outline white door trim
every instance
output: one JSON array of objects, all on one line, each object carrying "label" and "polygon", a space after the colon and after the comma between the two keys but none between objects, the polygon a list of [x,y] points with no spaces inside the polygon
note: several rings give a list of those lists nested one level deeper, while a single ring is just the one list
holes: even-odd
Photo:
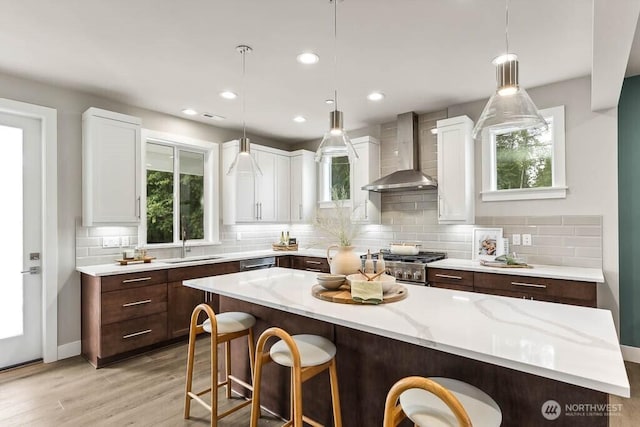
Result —
[{"label": "white door trim", "polygon": [[0,97],[0,111],[37,119],[41,121],[42,136],[41,140],[42,148],[42,227],[43,233],[42,240],[42,322],[43,362],[48,363],[58,360],[57,332],[58,258],[57,191],[57,109],[6,99]]}]

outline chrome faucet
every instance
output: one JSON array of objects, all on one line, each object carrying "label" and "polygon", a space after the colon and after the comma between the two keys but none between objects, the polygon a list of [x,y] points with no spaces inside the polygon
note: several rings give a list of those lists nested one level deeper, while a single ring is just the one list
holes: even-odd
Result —
[{"label": "chrome faucet", "polygon": [[185,258],[186,254],[189,250],[186,246],[186,242],[188,238],[187,226],[186,222],[186,218],[187,217],[183,216],[181,222],[181,235],[182,243],[181,258]]}]

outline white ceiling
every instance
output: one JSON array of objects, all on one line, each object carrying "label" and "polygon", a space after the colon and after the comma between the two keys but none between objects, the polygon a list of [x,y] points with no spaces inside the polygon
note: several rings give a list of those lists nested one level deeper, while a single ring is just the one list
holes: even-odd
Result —
[{"label": "white ceiling", "polygon": [[[84,90],[129,104],[180,116],[186,106],[228,118],[223,122],[195,119],[218,126],[238,128],[242,121],[240,98],[230,102],[217,96],[222,89],[241,90],[241,57],[234,47],[246,43],[254,49],[247,57],[246,96],[246,119],[248,131],[292,142],[321,137],[328,125],[328,111],[332,108],[323,102],[334,92],[332,6],[328,0],[167,0],[0,0],[0,71]],[[384,122],[405,111],[428,112],[459,103],[488,97],[496,86],[492,58],[504,52],[504,0],[345,0],[338,3],[338,85],[340,105],[348,130]],[[520,56],[521,84],[527,88],[592,73],[592,0],[510,0],[510,48]],[[306,49],[320,54],[320,63],[312,67],[296,63],[295,56]],[[373,89],[385,92],[385,101],[374,103],[365,98]],[[293,123],[292,118],[300,113],[309,120],[303,124]]]}]

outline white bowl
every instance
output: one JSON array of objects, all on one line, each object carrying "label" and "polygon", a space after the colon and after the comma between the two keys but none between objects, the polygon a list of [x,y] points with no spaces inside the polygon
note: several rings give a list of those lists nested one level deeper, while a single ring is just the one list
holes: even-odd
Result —
[{"label": "white bowl", "polygon": [[318,280],[318,284],[326,289],[331,290],[336,290],[338,289],[344,284],[345,280],[344,279],[340,279],[338,280],[332,280],[334,281],[326,280]]},{"label": "white bowl", "polygon": [[[385,274],[384,274],[374,279],[375,282],[381,283],[383,293],[389,292],[394,286],[396,281],[395,277]],[[366,277],[359,273],[351,274],[346,277],[347,281],[350,285],[352,280],[363,281],[367,281]]]},{"label": "white bowl", "polygon": [[344,281],[346,277],[347,276],[340,274],[336,274],[322,273],[317,275],[317,280],[320,281],[333,281],[340,280]]}]

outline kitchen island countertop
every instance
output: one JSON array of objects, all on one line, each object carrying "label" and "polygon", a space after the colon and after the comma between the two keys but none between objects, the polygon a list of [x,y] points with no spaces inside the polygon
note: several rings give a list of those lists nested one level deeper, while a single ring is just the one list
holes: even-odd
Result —
[{"label": "kitchen island countertop", "polygon": [[322,301],[311,296],[311,287],[315,284],[316,273],[282,268],[237,273],[184,281],[184,285],[239,300],[276,309],[369,333],[516,370],[602,392],[629,397],[630,387],[611,313],[606,310],[417,286],[408,286],[408,298],[398,302],[374,306],[347,305]]}]

